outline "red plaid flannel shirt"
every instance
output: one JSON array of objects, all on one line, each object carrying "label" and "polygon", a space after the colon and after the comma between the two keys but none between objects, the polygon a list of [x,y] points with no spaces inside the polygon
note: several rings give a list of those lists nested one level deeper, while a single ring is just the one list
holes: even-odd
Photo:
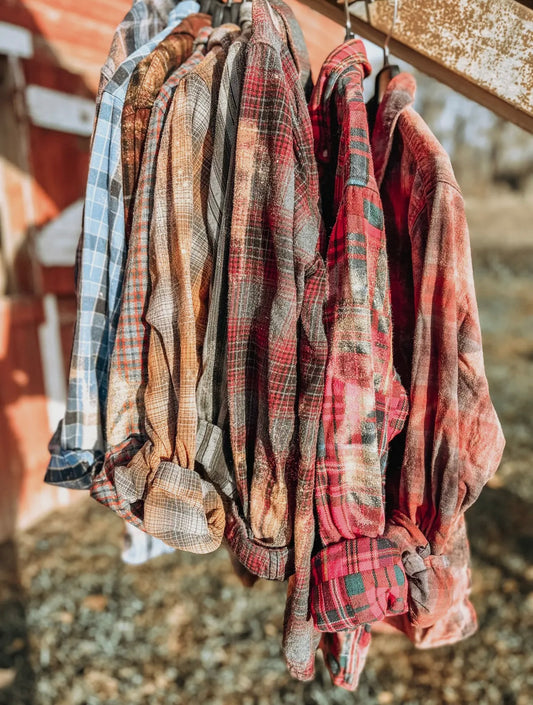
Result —
[{"label": "red plaid flannel shirt", "polygon": [[329,348],[318,453],[315,498],[321,542],[326,546],[313,559],[311,609],[317,628],[323,631],[354,630],[347,636],[336,634],[322,637],[321,645],[334,683],[349,689],[356,688],[368,651],[371,637],[369,623],[406,609],[406,582],[398,547],[379,537],[383,533],[385,522],[384,477],[389,441],[402,429],[408,410],[407,397],[392,364],[392,328],[384,219],[370,151],[368,122],[363,96],[363,80],[371,71],[362,42],[353,40],[335,49],[324,63],[309,105],[313,127],[325,229],[322,250],[327,260],[329,286],[325,317]]},{"label": "red plaid flannel shirt", "polygon": [[312,130],[297,66],[281,33],[291,34],[283,15],[276,16],[266,0],[254,0],[252,23],[237,132],[234,197],[229,256],[228,335],[228,400],[232,452],[240,506],[227,517],[226,536],[237,557],[251,572],[269,578],[283,579],[290,576],[283,649],[290,669],[297,678],[312,677],[315,641],[308,609],[311,553],[314,539],[313,499],[317,434],[322,397],[326,344],[322,318],[326,287],[325,265],[317,251],[320,222],[318,207],[318,181],[312,146]]},{"label": "red plaid flannel shirt", "polygon": [[410,413],[404,430],[391,444],[387,474],[387,525],[385,534],[400,546],[409,583],[409,615],[393,619],[418,645],[427,647],[450,643],[469,635],[476,627],[475,613],[469,601],[469,554],[463,515],[498,467],[505,442],[490,396],[484,369],[481,337],[464,205],[448,156],[412,106],[416,85],[413,76],[403,73],[392,79],[378,111],[372,138],[373,157],[385,213],[394,325],[394,362],[410,397]]},{"label": "red plaid flannel shirt", "polygon": [[321,538],[325,546],[358,536],[377,537],[383,533],[385,521],[384,492],[384,474],[389,442],[403,427],[408,409],[406,394],[393,367],[390,295],[383,213],[371,159],[366,109],[363,98],[363,80],[371,71],[362,41],[354,40],[344,44],[331,53],[323,66],[309,105],[313,127],[326,232],[323,250],[327,262],[329,285],[325,314],[326,330],[329,346],[317,466],[316,502]]}]

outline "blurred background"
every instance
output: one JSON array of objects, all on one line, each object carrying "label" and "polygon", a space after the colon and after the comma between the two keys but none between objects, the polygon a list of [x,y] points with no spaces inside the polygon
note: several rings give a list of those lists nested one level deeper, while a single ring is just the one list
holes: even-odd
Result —
[{"label": "blurred background", "polygon": [[[67,370],[75,311],[73,263],[80,226],[96,88],[114,29],[129,8],[129,0],[2,0],[0,7],[0,425],[3,447],[0,475],[0,705],[263,705],[292,704],[439,705],[446,703],[489,705],[531,705],[533,701],[533,485],[530,480],[533,436],[533,137],[417,71],[417,108],[448,151],[466,200],[487,370],[493,399],[508,442],[501,467],[467,515],[473,558],[473,599],[481,623],[477,634],[462,644],[430,651],[416,651],[402,635],[376,635],[359,690],[354,695],[332,687],[319,656],[316,680],[305,684],[290,679],[279,652],[286,586],[259,581],[250,591],[238,583],[224,549],[205,557],[179,553],[167,554],[139,567],[121,563],[122,521],[84,494],[43,485],[49,436],[63,413]],[[326,54],[342,41],[344,30],[294,1],[311,52],[315,77]],[[376,71],[381,65],[382,50],[366,43]]]}]

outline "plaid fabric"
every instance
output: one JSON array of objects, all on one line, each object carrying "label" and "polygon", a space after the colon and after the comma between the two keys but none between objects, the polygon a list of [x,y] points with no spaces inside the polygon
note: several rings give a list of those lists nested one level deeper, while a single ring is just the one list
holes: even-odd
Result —
[{"label": "plaid fabric", "polygon": [[[215,258],[212,281],[206,332],[202,356],[202,373],[198,382],[196,398],[197,402],[198,418],[225,427],[227,419],[226,386],[227,372],[226,368],[227,292],[228,251],[233,197],[235,146],[241,89],[246,62],[246,50],[251,28],[251,2],[244,2],[240,17],[242,32],[229,49],[222,75],[217,109],[206,216],[208,239]],[[243,11],[250,15],[247,21],[243,16]]]},{"label": "plaid fabric", "polygon": [[[134,199],[145,142],[149,125],[151,111],[159,92],[168,75],[185,61],[192,51],[194,37],[182,31],[180,24],[157,46],[152,53],[140,62],[134,71],[130,80],[122,114],[122,127],[121,134],[122,156],[123,191],[125,214],[126,238],[128,241],[131,229]],[[190,16],[189,21],[194,24],[194,36],[197,36],[202,27],[211,25],[211,17],[205,13]]]},{"label": "plaid fabric", "polygon": [[[176,87],[183,77],[204,58],[211,28],[206,26],[199,33],[195,41],[193,53],[164,83],[153,106],[143,152],[142,166],[136,191],[133,225],[129,242],[122,301],[114,349],[110,369],[106,435],[110,450],[132,436],[144,436],[144,390],[147,382],[148,348],[150,330],[143,319],[149,296],[149,235],[152,219],[157,157],[159,152],[161,134]],[[106,462],[109,471],[111,466]]]},{"label": "plaid fabric", "polygon": [[347,690],[354,691],[358,686],[360,676],[364,669],[371,642],[371,628],[368,624],[346,632],[333,633],[323,632],[320,643],[320,647],[323,653],[326,666],[330,674],[332,683]]},{"label": "plaid fabric", "polygon": [[386,615],[404,613],[407,608],[407,584],[399,551],[396,545],[384,538],[360,538],[353,540],[347,540],[325,547],[312,559],[312,582],[310,607],[316,626],[320,631],[335,632],[347,630],[376,621],[381,621]]},{"label": "plaid fabric", "polygon": [[[78,489],[90,488],[92,467],[102,456],[105,446],[104,429],[107,398],[109,361],[112,354],[120,306],[126,249],[122,192],[122,171],[120,147],[121,116],[130,77],[137,64],[152,51],[169,33],[177,23],[172,12],[169,18],[170,26],[127,58],[120,66],[103,92],[93,139],[85,201],[82,236],[78,250],[77,313],[71,357],[66,413],[51,441],[49,448],[51,457],[45,478],[46,482]],[[181,23],[184,32],[194,34],[193,27],[187,18]]]},{"label": "plaid fabric", "polygon": [[300,82],[308,100],[311,93],[313,86],[312,82],[310,58],[304,36],[301,28],[291,8],[281,0],[269,0],[270,6],[274,8],[277,15],[281,17],[286,28],[286,41],[299,75]]},{"label": "plaid fabric", "polygon": [[384,534],[399,545],[409,582],[409,622],[403,619],[404,630],[419,642],[434,645],[450,643],[475,629],[474,611],[468,600],[468,547],[464,531],[459,545],[455,539],[465,511],[474,501],[499,464],[504,446],[502,431],[491,401],[484,369],[481,338],[464,205],[447,154],[412,107],[416,83],[409,74],[400,74],[391,81],[378,111],[372,138],[376,175],[384,205],[388,247],[393,317],[395,322],[394,363],[410,395],[410,415],[404,430],[391,445],[387,475],[388,523]]},{"label": "plaid fabric", "polygon": [[108,447],[102,471],[94,475],[91,492],[95,499],[119,514],[131,524],[141,527],[143,523],[127,502],[119,500],[114,484],[114,467],[127,465],[142,446],[146,437],[144,418],[144,397],[148,373],[148,350],[150,327],[142,320],[148,304],[149,292],[149,235],[152,218],[157,164],[161,135],[176,87],[183,77],[204,58],[211,28],[203,27],[195,40],[193,54],[164,82],[151,111],[135,202],[133,225],[129,242],[122,301],[114,350],[110,367],[106,434]]},{"label": "plaid fabric", "polygon": [[[118,501],[129,504],[132,515],[138,514],[142,502],[143,530],[177,548],[199,553],[213,551],[221,542],[224,526],[224,512],[221,500],[212,482],[205,481],[195,469],[195,456],[197,452],[197,417],[195,395],[206,315],[212,259],[203,222],[208,181],[217,94],[227,49],[240,30],[235,25],[224,25],[211,34],[206,58],[187,73],[177,85],[170,111],[164,126],[158,158],[150,239],[150,270],[152,286],[145,320],[151,329],[148,354],[148,381],[144,395],[146,435],[148,439],[129,462],[114,467],[113,477],[108,476],[109,483],[114,482]],[[204,458],[217,460],[215,438],[209,443],[204,436],[201,448]],[[106,464],[106,474],[112,469]]]},{"label": "plaid fabric", "polygon": [[[198,444],[196,461],[225,498],[225,505],[236,500],[236,488],[232,468],[227,407],[227,364],[226,354],[228,262],[229,233],[231,225],[235,148],[240,97],[246,62],[246,49],[251,29],[251,3],[245,2],[240,11],[241,34],[229,48],[221,79],[217,110],[207,206],[207,233],[214,256],[215,265],[213,269],[206,333],[202,355],[202,372],[198,383],[196,395],[199,424],[198,433],[210,439],[212,457],[207,457],[203,449],[205,442]],[[242,576],[245,570],[239,567],[238,573]],[[251,576],[246,576],[246,582],[251,582]]]},{"label": "plaid fabric", "polygon": [[385,522],[384,475],[389,441],[402,429],[408,410],[407,397],[392,364],[392,327],[385,233],[381,201],[373,173],[366,110],[363,98],[363,80],[371,71],[362,41],[352,40],[335,49],[324,62],[309,105],[313,127],[324,217],[328,235],[323,245],[329,276],[329,289],[325,312],[326,331],[329,345],[318,454],[315,498],[320,535],[324,546],[360,536],[375,537],[383,533]]},{"label": "plaid fabric", "polygon": [[446,545],[445,553],[438,556],[428,554],[429,548],[421,556],[412,553],[406,554],[405,569],[409,582],[409,600],[422,615],[431,615],[435,622],[428,628],[417,626],[418,620],[411,621],[408,614],[386,620],[405,633],[418,648],[432,648],[442,645],[455,643],[472,635],[477,630],[477,617],[473,606],[469,599],[471,588],[470,554],[464,515],[461,515]]},{"label": "plaid fabric", "polygon": [[318,210],[318,182],[312,150],[312,132],[304,95],[295,64],[281,33],[291,34],[285,18],[276,15],[265,0],[254,0],[251,36],[242,91],[236,149],[234,195],[229,254],[228,327],[228,402],[232,451],[240,504],[238,517],[234,512],[227,519],[226,537],[238,558],[252,573],[282,574],[293,559],[294,574],[289,582],[283,649],[291,672],[302,679],[312,677],[315,639],[308,611],[310,559],[314,538],[313,496],[317,430],[322,397],[326,345],[321,314],[327,286],[323,262],[317,251],[320,222]]},{"label": "plaid fabric", "polygon": [[115,31],[107,59],[101,70],[100,81],[96,101],[98,107],[103,92],[119,66],[130,55],[149,41],[167,26],[169,19],[169,14],[174,8],[173,17],[174,21],[179,21],[191,14],[199,11],[199,5],[193,0],[186,0],[177,7],[174,0],[135,0],[131,8]]},{"label": "plaid fabric", "polygon": [[251,2],[244,2],[240,12],[241,33],[229,49],[222,75],[217,108],[212,160],[206,213],[207,233],[214,256],[215,265],[213,269],[206,334],[202,354],[202,370],[196,393],[199,430],[218,440],[217,448],[212,451],[218,455],[218,463],[208,468],[204,458],[197,455],[196,460],[201,464],[209,478],[213,480],[213,473],[218,472],[217,485],[229,501],[234,501],[236,485],[233,479],[227,408],[227,381],[226,353],[228,265],[229,234],[231,223],[236,133],[241,90],[246,62],[246,49],[251,29]]}]

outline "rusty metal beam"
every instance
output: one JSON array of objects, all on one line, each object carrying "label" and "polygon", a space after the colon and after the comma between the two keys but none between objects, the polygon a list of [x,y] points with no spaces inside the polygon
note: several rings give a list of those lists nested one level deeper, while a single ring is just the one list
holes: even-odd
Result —
[{"label": "rusty metal beam", "polygon": [[[533,134],[533,10],[514,0],[423,0],[400,0],[398,18],[390,44],[391,53]],[[352,27],[359,35],[382,46],[392,21],[392,8],[388,2],[376,1],[370,5],[371,23],[367,23],[364,3],[358,2],[352,6]],[[332,0],[304,0],[305,4],[340,24],[344,24],[344,10]]]}]

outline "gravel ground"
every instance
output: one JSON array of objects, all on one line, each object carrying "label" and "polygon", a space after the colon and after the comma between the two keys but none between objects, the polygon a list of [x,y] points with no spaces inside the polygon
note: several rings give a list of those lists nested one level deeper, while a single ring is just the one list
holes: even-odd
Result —
[{"label": "gravel ground", "polygon": [[485,353],[493,398],[504,426],[508,444],[500,470],[467,515],[473,555],[473,599],[481,623],[477,634],[462,644],[430,651],[416,651],[402,635],[376,635],[359,691],[353,695],[332,686],[319,656],[315,681],[303,684],[289,678],[279,648],[285,592],[284,584],[261,582],[249,590],[239,585],[224,550],[203,557],[180,553],[163,556],[142,567],[123,566],[119,559],[123,527],[114,515],[87,498],[74,508],[58,511],[0,548],[0,705],[343,705],[354,702],[369,705],[438,705],[450,703],[486,705],[531,705],[533,701],[533,529],[531,519],[533,488],[529,474],[533,448],[531,401],[533,394],[533,237],[510,247],[503,218],[488,212],[483,218],[483,203],[468,203],[475,226],[472,234],[477,291],[484,333]]}]

